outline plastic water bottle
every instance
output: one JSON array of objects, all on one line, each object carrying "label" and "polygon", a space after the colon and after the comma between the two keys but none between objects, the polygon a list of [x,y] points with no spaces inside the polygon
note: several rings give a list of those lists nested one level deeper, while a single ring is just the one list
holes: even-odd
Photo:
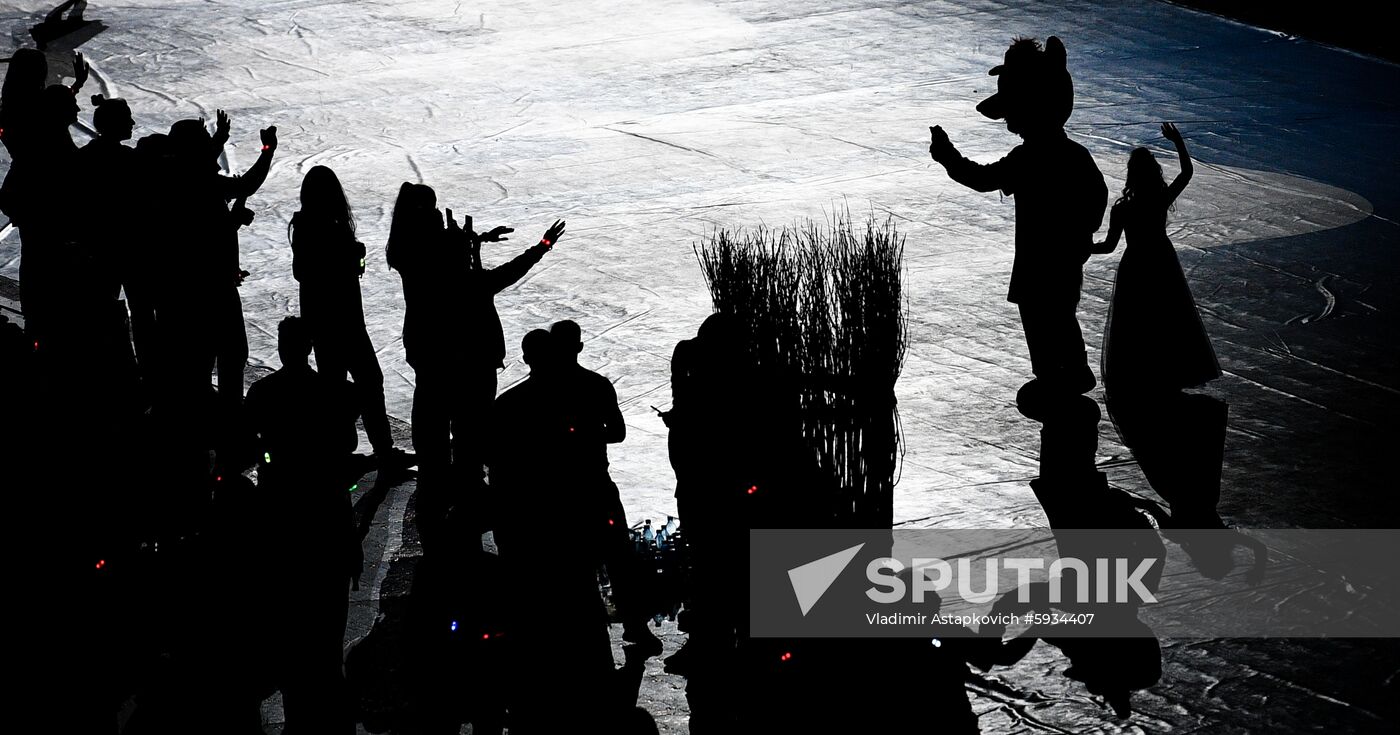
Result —
[{"label": "plastic water bottle", "polygon": [[644,524],[643,533],[643,539],[646,543],[650,544],[655,541],[655,535],[652,526],[652,522],[650,519],[646,519]]},{"label": "plastic water bottle", "polygon": [[664,527],[665,533],[669,537],[675,534],[678,529],[680,524],[678,520],[673,516],[667,516],[668,520]]}]

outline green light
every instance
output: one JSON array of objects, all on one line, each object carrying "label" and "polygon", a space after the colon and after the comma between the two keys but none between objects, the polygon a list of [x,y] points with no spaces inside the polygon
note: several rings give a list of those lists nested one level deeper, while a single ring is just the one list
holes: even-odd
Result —
[{"label": "green light", "polygon": [[358,484],[354,484],[349,488],[349,492],[353,493],[354,492],[359,488]]},{"label": "green light", "polygon": [[361,258],[359,262],[359,267],[363,269],[364,268],[366,267],[366,260],[365,258]]},{"label": "green light", "polygon": [[270,453],[265,453],[263,458],[265,464],[270,464],[271,460]]}]

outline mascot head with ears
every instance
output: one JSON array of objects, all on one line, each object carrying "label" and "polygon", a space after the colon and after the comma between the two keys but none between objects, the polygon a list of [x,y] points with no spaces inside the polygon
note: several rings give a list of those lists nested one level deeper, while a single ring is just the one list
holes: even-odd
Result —
[{"label": "mascot head with ears", "polygon": [[1051,35],[1043,47],[1038,41],[1028,38],[1015,39],[1005,54],[1003,63],[991,69],[988,74],[998,77],[998,91],[977,106],[977,110],[986,117],[1005,121],[1009,131],[1018,135],[1062,128],[1069,117],[1073,106],[1073,86],[1067,67],[1066,49],[1060,39]]}]

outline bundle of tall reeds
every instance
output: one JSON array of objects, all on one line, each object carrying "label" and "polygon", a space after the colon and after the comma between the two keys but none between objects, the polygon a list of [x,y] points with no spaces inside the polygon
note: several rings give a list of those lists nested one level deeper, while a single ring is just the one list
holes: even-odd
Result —
[{"label": "bundle of tall reeds", "polygon": [[823,512],[835,527],[889,528],[892,524],[892,496],[903,448],[893,388],[902,368],[906,344],[906,308],[902,287],[904,241],[890,218],[879,222],[872,213],[861,230],[843,210],[822,223],[811,220],[782,229],[716,230],[695,248],[717,310],[734,315],[747,327],[748,355],[777,401],[797,406],[803,438],[835,497],[811,498],[814,503],[830,503]]}]

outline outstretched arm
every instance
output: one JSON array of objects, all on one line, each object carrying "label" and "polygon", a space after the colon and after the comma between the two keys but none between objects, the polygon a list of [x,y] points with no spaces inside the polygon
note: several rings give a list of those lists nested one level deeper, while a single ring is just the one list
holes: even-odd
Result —
[{"label": "outstretched arm", "polygon": [[988,192],[999,189],[1011,193],[1009,156],[990,164],[980,164],[963,157],[952,144],[944,130],[939,126],[930,127],[931,139],[929,150],[932,158],[943,165],[951,179],[980,192]]},{"label": "outstretched arm", "polygon": [[1173,123],[1162,123],[1162,134],[1174,144],[1178,154],[1180,165],[1180,172],[1170,185],[1168,189],[1167,200],[1168,204],[1172,203],[1181,193],[1190,181],[1193,173],[1193,165],[1181,134]]},{"label": "outstretched arm", "polygon": [[486,286],[492,294],[498,293],[521,279],[543,256],[564,233],[565,221],[559,220],[552,225],[539,242],[514,259],[505,264],[484,272],[486,276]]},{"label": "outstretched arm", "polygon": [[225,189],[223,193],[226,199],[247,198],[256,192],[264,182],[269,172],[272,158],[278,144],[275,125],[261,131],[262,148],[259,158],[243,176],[222,177]]},{"label": "outstretched arm", "polygon": [[90,65],[84,59],[81,53],[75,51],[73,59],[74,75],[75,81],[69,88],[72,94],[76,97],[90,75]]},{"label": "outstretched arm", "polygon": [[1110,210],[1108,234],[1105,240],[1094,244],[1089,251],[1093,254],[1107,254],[1114,251],[1121,237],[1122,229],[1120,207],[1116,205]]}]

